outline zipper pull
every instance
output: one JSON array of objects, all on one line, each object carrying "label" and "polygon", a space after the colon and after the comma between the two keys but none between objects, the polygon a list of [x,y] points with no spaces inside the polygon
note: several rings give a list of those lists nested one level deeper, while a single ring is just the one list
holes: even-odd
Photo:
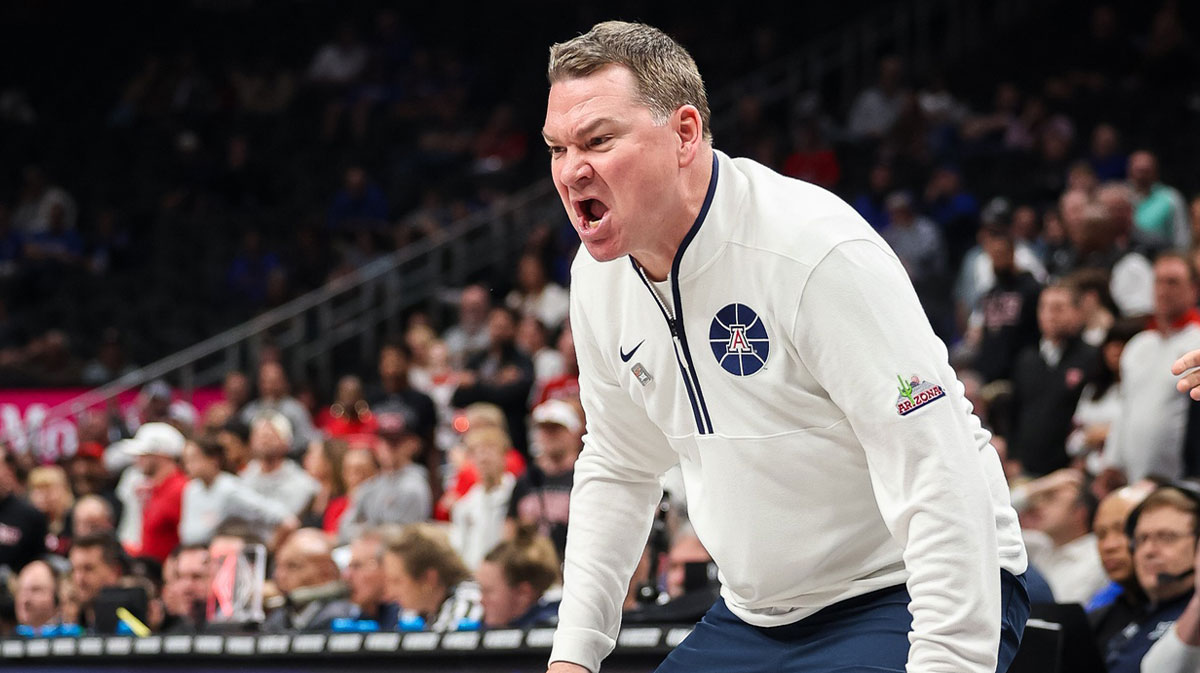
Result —
[{"label": "zipper pull", "polygon": [[670,332],[673,339],[678,339],[678,332],[675,318],[669,318],[667,320]]}]

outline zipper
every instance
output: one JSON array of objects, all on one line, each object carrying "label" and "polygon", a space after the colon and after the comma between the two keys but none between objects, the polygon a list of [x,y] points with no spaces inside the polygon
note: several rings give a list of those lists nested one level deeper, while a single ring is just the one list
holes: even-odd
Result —
[{"label": "zipper", "polygon": [[712,159],[712,173],[703,204],[696,219],[684,238],[676,252],[669,275],[674,311],[670,310],[645,273],[630,254],[629,259],[661,311],[671,333],[676,359],[684,380],[699,434],[712,434],[714,430],[687,342],[686,332],[676,316],[683,315],[679,282],[679,269],[683,255],[703,223],[713,200],[717,183],[719,165],[717,155],[714,151]]}]

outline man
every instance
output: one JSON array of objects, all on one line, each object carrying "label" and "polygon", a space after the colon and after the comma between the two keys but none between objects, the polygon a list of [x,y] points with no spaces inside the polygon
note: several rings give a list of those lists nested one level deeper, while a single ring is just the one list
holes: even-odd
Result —
[{"label": "man", "polygon": [[145,477],[143,484],[146,493],[142,508],[141,554],[161,563],[179,543],[179,529],[182,495],[188,481],[176,462],[181,458],[185,440],[180,432],[166,423],[153,422],[142,425],[133,438],[125,443],[125,450],[136,458],[136,467]]},{"label": "man", "polygon": [[[1045,288],[1038,299],[1037,316],[1041,338],[1036,348],[1029,347],[1017,358],[1013,379],[1014,432],[1011,447],[1012,457],[1020,461],[1025,472],[1040,477],[1067,466],[1069,462],[1065,446],[1067,438],[1073,428],[1072,421],[1083,386],[1094,374],[1099,358],[1097,350],[1080,339],[1082,320],[1078,292],[1069,286],[1056,284]],[[1090,521],[1090,515],[1084,523],[1085,530]]]},{"label": "man", "polygon": [[998,225],[982,228],[979,237],[983,251],[990,260],[994,275],[994,284],[980,297],[978,307],[971,319],[971,328],[968,332],[968,341],[977,343],[975,362],[975,368],[986,382],[1010,378],[1018,356],[1024,349],[1038,343],[1037,304],[1041,286],[1031,273],[1018,269],[1015,263],[1015,242],[1010,228]]},{"label": "man", "polygon": [[518,317],[514,311],[504,306],[491,309],[488,318],[489,345],[487,350],[467,362],[467,371],[459,373],[459,384],[451,399],[451,406],[462,408],[476,402],[490,402],[500,407],[504,412],[514,447],[528,457],[527,440],[524,421],[527,414],[527,405],[534,379],[534,367],[529,357],[517,349],[515,339]]},{"label": "man", "polygon": [[912,282],[923,307],[936,329],[952,330],[949,320],[949,291],[947,285],[947,258],[941,231],[931,219],[915,211],[912,196],[903,190],[890,194],[885,203],[888,210],[890,223],[880,234],[900,259]]},{"label": "man", "polygon": [[1160,182],[1157,160],[1153,153],[1142,150],[1130,155],[1128,164],[1129,184],[1133,192],[1134,219],[1139,232],[1148,243],[1160,249],[1187,249],[1191,242],[1191,230],[1187,214],[1187,206],[1178,190]]},{"label": "man", "polygon": [[124,574],[123,557],[119,543],[111,534],[99,533],[74,540],[68,556],[71,567],[71,579],[76,591],[76,596],[80,609],[80,623],[85,626],[95,624],[91,614],[92,602],[103,588],[117,585]]},{"label": "man", "polygon": [[605,22],[572,41],[552,47],[545,128],[555,186],[585,248],[574,260],[571,310],[588,431],[576,469],[560,619],[549,671],[596,671],[616,640],[623,598],[662,495],[659,476],[678,461],[682,467],[692,525],[722,572],[722,598],[659,671],[794,671],[834,667],[985,672],[1005,670],[1016,649],[1028,609],[1019,575],[1026,570],[1025,552],[998,458],[965,400],[900,262],[853,209],[818,187],[784,178],[748,160],[733,160],[712,149],[703,84],[689,55],[661,31],[635,23]]},{"label": "man", "polygon": [[58,580],[52,568],[45,561],[35,561],[26,565],[17,577],[14,599],[15,610],[18,624],[38,629],[58,623],[60,619],[58,607]]},{"label": "man", "polygon": [[1095,536],[1100,560],[1111,583],[1108,588],[1096,594],[1086,606],[1096,642],[1102,652],[1107,651],[1107,645],[1135,616],[1145,603],[1143,594],[1134,575],[1130,543],[1125,528],[1129,514],[1149,493],[1151,489],[1138,486],[1124,487],[1113,492],[1100,501],[1093,522],[1093,532]]},{"label": "man", "polygon": [[164,631],[174,633],[194,633],[198,625],[202,622],[208,590],[211,582],[210,558],[207,546],[199,544],[182,545],[173,550],[164,563],[162,595],[166,614]]},{"label": "man", "polygon": [[1135,228],[1133,202],[1134,198],[1131,189],[1124,183],[1115,182],[1102,185],[1097,191],[1097,201],[1106,212],[1112,229],[1113,245],[1116,251],[1110,267],[1111,276],[1110,287],[1112,298],[1123,315],[1130,316],[1149,314],[1153,309],[1153,268],[1149,260],[1140,252],[1132,247]]},{"label": "man", "polygon": [[1141,660],[1150,648],[1169,631],[1191,601],[1194,591],[1194,580],[1190,574],[1194,571],[1200,492],[1191,487],[1179,485],[1159,487],[1131,514],[1127,529],[1132,531],[1134,570],[1139,584],[1145,592],[1148,602],[1147,607],[1117,636],[1110,642],[1106,657],[1109,673],[1135,673],[1141,670]]},{"label": "man", "polygon": [[357,607],[359,618],[378,620],[381,629],[389,629],[395,626],[398,610],[396,605],[384,600],[384,581],[382,563],[385,549],[384,532],[380,529],[371,529],[350,543],[350,559],[343,573],[343,578],[349,589],[349,600]]},{"label": "man", "polygon": [[[1030,562],[1041,572],[1051,587],[1056,602],[1086,604],[1093,595],[1107,584],[1108,579],[1098,553],[1096,536],[1091,533],[1091,525],[1097,504],[1095,499],[1083,483],[1082,476],[1073,470],[1062,469],[1030,484],[1030,490],[1038,493],[1031,498],[1030,508],[1027,512],[1026,539]],[[1038,488],[1041,481],[1049,482],[1050,488]]]},{"label": "man", "polygon": [[1127,344],[1120,358],[1121,392],[1120,397],[1121,411],[1110,430],[1103,454],[1106,465],[1112,470],[1123,472],[1130,483],[1152,474],[1170,478],[1180,478],[1184,471],[1183,447],[1190,400],[1177,389],[1169,367],[1180,354],[1200,347],[1200,315],[1195,308],[1198,288],[1194,269],[1183,255],[1163,252],[1155,261],[1155,311],[1147,329],[1133,337]]},{"label": "man", "polygon": [[345,542],[351,541],[366,528],[383,524],[408,524],[427,520],[431,513],[433,500],[426,469],[412,461],[421,447],[421,439],[408,429],[404,416],[396,413],[377,414],[377,434],[383,440],[378,457],[382,471],[361,485],[343,516],[339,529],[339,539]]},{"label": "man", "polygon": [[299,517],[307,508],[319,489],[319,483],[287,455],[293,445],[292,424],[282,413],[267,411],[255,418],[251,426],[250,449],[255,458],[247,466],[241,475],[244,485],[258,494],[279,503],[290,515]]},{"label": "man", "polygon": [[[1200,668],[1200,591],[1194,590],[1192,597],[1184,610],[1175,621],[1174,626],[1153,645],[1142,661],[1142,671],[1158,673],[1193,673]],[[1196,552],[1193,573],[1196,589],[1200,589],[1200,547]]]},{"label": "man", "polygon": [[445,331],[443,339],[449,352],[452,366],[461,367],[477,355],[487,350],[489,339],[487,324],[487,318],[491,305],[488,291],[481,285],[470,285],[462,290],[459,300],[459,322]]},{"label": "man", "polygon": [[115,519],[111,504],[102,497],[95,495],[87,495],[77,501],[71,512],[71,534],[73,538],[96,533],[113,531],[115,527]]},{"label": "man", "polygon": [[21,481],[17,474],[17,460],[11,449],[6,443],[0,442],[0,573],[4,567],[15,573],[45,552],[45,540],[48,526],[45,516],[26,499],[20,495]]},{"label": "man", "polygon": [[425,457],[421,461],[432,477],[430,481],[431,488],[440,495],[440,477],[441,453],[434,451],[434,433],[438,423],[437,408],[430,397],[412,387],[410,381],[411,350],[405,342],[398,339],[386,342],[380,349],[378,361],[379,386],[368,399],[371,411],[376,415],[391,413],[401,414],[408,429],[420,439],[421,444],[416,455]]},{"label": "man", "polygon": [[532,413],[534,444],[540,451],[536,460],[516,482],[509,505],[508,522],[511,530],[522,524],[537,525],[540,533],[549,537],[554,543],[560,559],[565,552],[569,515],[570,494],[574,479],[574,467],[582,446],[583,424],[573,404],[565,400],[551,399],[537,406]]},{"label": "man", "polygon": [[321,530],[306,528],[293,532],[279,549],[275,563],[274,580],[287,603],[269,614],[261,629],[266,632],[327,630],[334,619],[354,616],[357,608],[345,598],[347,593],[345,585],[340,580],[338,569],[332,558],[332,547]]},{"label": "man", "polygon": [[273,360],[261,364],[258,377],[259,398],[245,405],[241,412],[241,419],[248,424],[253,424],[254,419],[268,411],[276,411],[288,419],[291,428],[290,449],[296,452],[302,452],[312,440],[319,439],[319,435],[314,428],[310,414],[300,402],[289,395],[289,384],[283,366]]}]

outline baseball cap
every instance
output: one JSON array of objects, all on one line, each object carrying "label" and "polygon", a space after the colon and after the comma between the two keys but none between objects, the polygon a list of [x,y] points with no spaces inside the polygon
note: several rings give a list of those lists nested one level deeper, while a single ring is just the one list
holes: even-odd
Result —
[{"label": "baseball cap", "polygon": [[185,438],[179,431],[169,424],[160,422],[151,422],[143,425],[138,429],[133,438],[118,442],[122,451],[131,456],[148,455],[161,455],[173,458],[181,458],[185,442]]},{"label": "baseball cap", "polygon": [[537,406],[532,413],[532,419],[535,424],[555,424],[560,425],[572,432],[576,432],[581,429],[582,423],[574,406],[564,400],[552,399]]},{"label": "baseball cap", "polygon": [[104,446],[98,442],[87,441],[89,442],[82,442],[77,448],[73,457],[88,458],[96,460],[102,460],[104,455]]}]

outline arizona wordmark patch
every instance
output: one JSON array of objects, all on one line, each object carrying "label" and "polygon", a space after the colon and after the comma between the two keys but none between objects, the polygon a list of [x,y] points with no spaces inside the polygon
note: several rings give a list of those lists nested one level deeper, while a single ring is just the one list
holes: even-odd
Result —
[{"label": "arizona wordmark patch", "polygon": [[904,416],[945,396],[945,391],[941,386],[929,381],[922,381],[919,376],[914,374],[907,382],[902,376],[897,376],[899,383],[899,395],[896,401],[896,410],[898,414]]}]

